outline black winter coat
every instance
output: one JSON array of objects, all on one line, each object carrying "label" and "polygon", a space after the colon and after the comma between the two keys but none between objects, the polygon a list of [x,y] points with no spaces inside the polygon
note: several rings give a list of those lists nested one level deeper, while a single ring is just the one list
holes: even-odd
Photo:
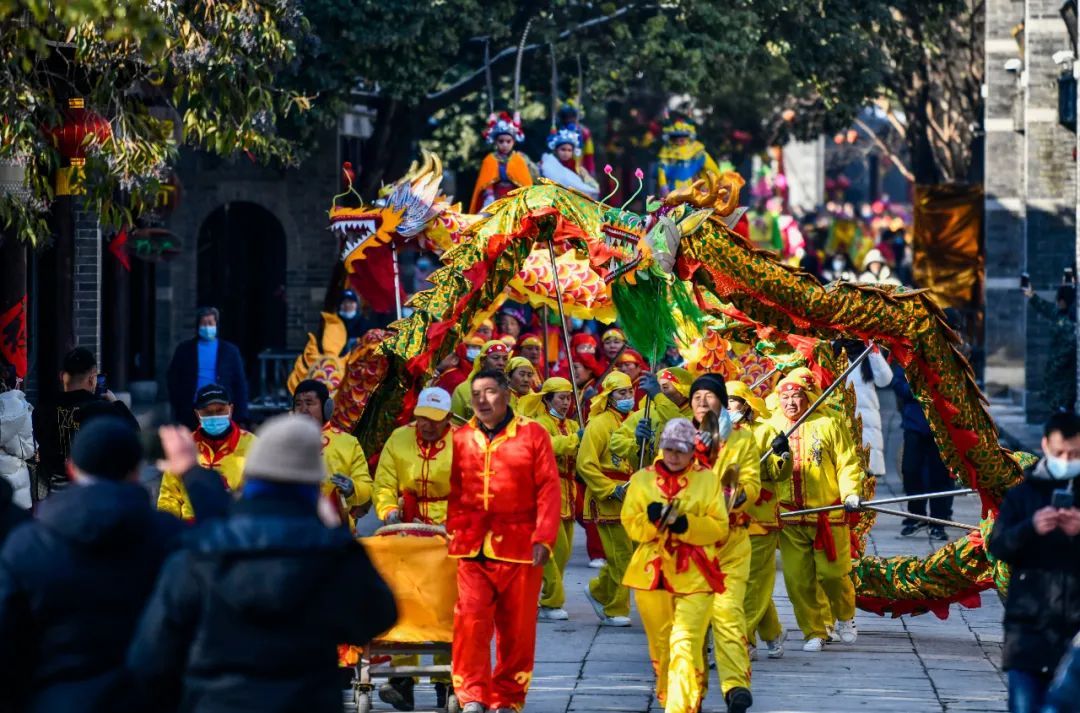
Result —
[{"label": "black winter coat", "polygon": [[[181,342],[176,348],[168,368],[166,380],[173,419],[194,431],[198,425],[193,408],[198,379],[198,337]],[[219,339],[216,364],[216,381],[228,391],[234,406],[233,419],[246,426],[250,422],[248,385],[241,353],[234,343]]]},{"label": "black winter coat", "polygon": [[1059,529],[1040,537],[1035,531],[1032,519],[1037,510],[1050,505],[1053,491],[1062,488],[1072,490],[1080,507],[1080,491],[1076,481],[1055,481],[1050,477],[1043,460],[1025,474],[1024,481],[1007,492],[989,540],[989,553],[1011,565],[1011,574],[1005,608],[1002,668],[1049,674],[1053,672],[1080,628],[1080,537],[1069,537]]},{"label": "black winter coat", "polygon": [[311,503],[265,496],[238,501],[228,518],[203,525],[189,546],[169,560],[130,649],[127,663],[144,691],[155,700],[146,704],[146,710],[245,713],[340,713],[342,704],[336,645],[347,643],[361,645],[392,626],[397,617],[393,596],[370,562],[365,551],[343,528],[329,529],[320,522]]},{"label": "black winter coat", "polygon": [[121,675],[129,641],[167,555],[178,545],[184,523],[151,507],[148,491],[136,484],[103,481],[89,485],[73,486],[43,502],[36,521],[21,526],[11,533],[0,551],[0,697],[13,701],[15,710],[54,713],[115,710],[109,699]]}]

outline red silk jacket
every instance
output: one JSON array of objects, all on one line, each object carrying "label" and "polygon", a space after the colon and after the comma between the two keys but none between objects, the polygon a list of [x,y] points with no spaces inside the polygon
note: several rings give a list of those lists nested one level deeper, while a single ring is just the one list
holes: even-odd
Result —
[{"label": "red silk jacket", "polygon": [[490,559],[531,564],[533,544],[540,543],[553,548],[560,523],[560,489],[558,472],[549,434],[539,423],[516,414],[502,431],[490,443],[480,428],[475,417],[455,432],[446,528],[450,537],[449,552],[452,557],[475,557],[481,552]]}]

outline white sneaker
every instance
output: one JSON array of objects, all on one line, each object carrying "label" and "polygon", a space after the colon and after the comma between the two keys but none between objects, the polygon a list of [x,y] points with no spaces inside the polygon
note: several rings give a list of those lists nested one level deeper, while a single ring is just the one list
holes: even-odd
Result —
[{"label": "white sneaker", "polygon": [[759,656],[758,649],[756,645],[752,644],[748,644],[748,655],[750,661],[757,661]]},{"label": "white sneaker", "polygon": [[625,616],[615,616],[613,617],[605,617],[601,622],[601,626],[618,627],[631,627],[631,621],[629,617]]},{"label": "white sneaker", "polygon": [[606,563],[606,559],[601,558],[591,559],[588,565],[589,568],[600,569],[604,567]]},{"label": "white sneaker", "polygon": [[775,639],[766,641],[767,653],[768,658],[773,659],[778,659],[783,657],[784,653],[784,648],[783,643],[786,637],[786,631],[782,630],[779,636]]},{"label": "white sneaker", "polygon": [[559,621],[569,620],[568,614],[564,608],[554,608],[541,606],[538,610],[538,620]]},{"label": "white sneaker", "polygon": [[802,649],[805,652],[821,652],[824,645],[824,639],[817,637],[815,637],[808,640],[803,644]]},{"label": "white sneaker", "polygon": [[593,597],[588,584],[586,584],[584,590],[587,601],[589,602],[601,622],[608,618],[605,612],[602,604]]},{"label": "white sneaker", "polygon": [[485,713],[486,710],[482,703],[475,702],[470,702],[462,709],[462,713]]},{"label": "white sneaker", "polygon": [[851,644],[856,642],[857,638],[857,631],[855,619],[843,621],[838,620],[836,624],[836,631],[841,641],[846,644]]},{"label": "white sneaker", "polygon": [[840,638],[835,629],[835,625],[829,624],[831,625],[826,625],[826,635],[825,643],[836,643],[840,642]]}]

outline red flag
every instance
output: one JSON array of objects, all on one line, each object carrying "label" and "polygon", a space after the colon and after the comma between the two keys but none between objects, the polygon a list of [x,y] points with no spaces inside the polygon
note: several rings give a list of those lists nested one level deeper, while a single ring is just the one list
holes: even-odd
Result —
[{"label": "red flag", "polygon": [[126,271],[130,272],[131,268],[130,259],[126,247],[128,240],[127,226],[123,226],[109,244],[109,250],[114,256],[119,261]]},{"label": "red flag", "polygon": [[0,316],[0,354],[6,361],[12,365],[18,378],[25,378],[27,371],[26,312],[26,296],[14,304]]}]

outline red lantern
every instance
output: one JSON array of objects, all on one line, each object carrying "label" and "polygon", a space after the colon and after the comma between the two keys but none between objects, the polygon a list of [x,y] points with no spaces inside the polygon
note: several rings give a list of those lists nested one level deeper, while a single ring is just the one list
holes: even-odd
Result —
[{"label": "red lantern", "polygon": [[62,157],[64,166],[58,171],[56,179],[56,195],[67,195],[73,192],[74,175],[79,167],[85,164],[85,153],[89,146],[106,142],[112,135],[110,124],[105,118],[86,108],[83,98],[73,98],[68,100],[68,107],[65,113],[66,121],[61,125],[49,130],[49,134]]}]

